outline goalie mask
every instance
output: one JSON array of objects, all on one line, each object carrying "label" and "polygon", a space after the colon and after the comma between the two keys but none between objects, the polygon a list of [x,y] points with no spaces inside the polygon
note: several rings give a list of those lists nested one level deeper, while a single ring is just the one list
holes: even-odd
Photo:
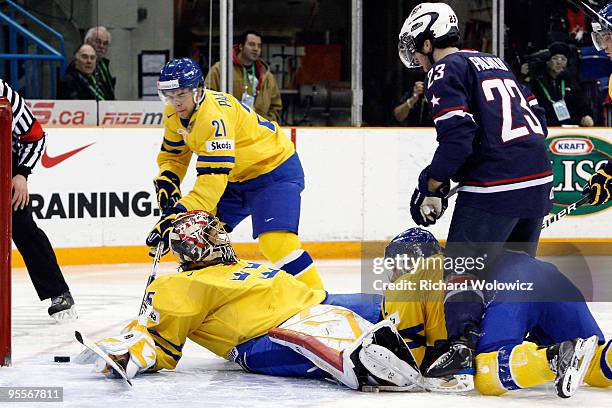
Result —
[{"label": "goalie mask", "polygon": [[191,263],[206,262],[230,264],[236,263],[238,259],[232,247],[228,236],[217,217],[208,212],[201,210],[195,210],[182,214],[173,221],[171,231],[169,237],[170,248],[172,252],[180,261],[181,265]]},{"label": "goalie mask", "polygon": [[[399,35],[398,53],[401,60],[404,65],[409,68],[417,68],[421,66],[416,57],[416,53],[421,51],[424,44],[425,40],[429,39],[434,46],[441,46],[447,41],[453,39],[459,40],[458,20],[451,7],[443,3],[423,3],[416,6],[405,21]],[[433,65],[433,57],[431,53],[426,55],[428,55]]]}]

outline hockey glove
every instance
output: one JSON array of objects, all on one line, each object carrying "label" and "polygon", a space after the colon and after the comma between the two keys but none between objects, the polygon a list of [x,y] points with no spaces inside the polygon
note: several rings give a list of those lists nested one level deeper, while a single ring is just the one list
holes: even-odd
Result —
[{"label": "hockey glove", "polygon": [[172,223],[182,211],[176,207],[172,207],[165,211],[161,218],[151,231],[146,240],[146,245],[150,247],[149,255],[154,258],[156,248],[159,242],[163,242],[162,251],[162,256],[166,254],[169,250],[169,235],[172,229]]},{"label": "hockey glove", "polygon": [[[128,378],[132,378],[138,374],[142,373],[153,367],[156,361],[156,352],[155,345],[153,340],[145,328],[141,326],[137,326],[133,330],[121,335],[101,340],[96,342],[99,347],[112,359],[120,366],[125,369]],[[95,369],[110,378],[120,378],[120,375],[101,358],[95,360]]]},{"label": "hockey glove", "polygon": [[611,197],[612,187],[612,162],[609,161],[605,166],[592,175],[584,189],[582,194],[590,196],[592,205],[600,205],[609,201]]},{"label": "hockey glove", "polygon": [[181,198],[180,185],[180,181],[177,175],[167,170],[162,172],[159,176],[155,178],[153,182],[155,187],[158,204],[160,209],[163,211],[174,206]]},{"label": "hockey glove", "polygon": [[442,216],[448,205],[448,201],[446,197],[450,189],[450,185],[447,181],[443,184],[434,192],[429,191],[427,185],[429,165],[420,173],[418,181],[418,185],[412,196],[410,206],[410,210],[413,221],[418,225],[427,226],[435,224],[436,220]]}]

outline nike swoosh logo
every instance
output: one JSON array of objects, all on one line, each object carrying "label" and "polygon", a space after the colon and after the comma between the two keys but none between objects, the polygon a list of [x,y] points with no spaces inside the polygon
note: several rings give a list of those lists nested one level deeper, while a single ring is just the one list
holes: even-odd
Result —
[{"label": "nike swoosh logo", "polygon": [[96,142],[89,144],[67,152],[56,156],[52,157],[47,154],[47,151],[46,147],[41,159],[41,163],[43,167],[47,168],[51,168],[57,165],[71,157],[90,146]]},{"label": "nike swoosh logo", "polygon": [[172,114],[167,115],[167,118],[171,118],[172,116],[176,114],[176,112],[174,113],[170,113]]}]

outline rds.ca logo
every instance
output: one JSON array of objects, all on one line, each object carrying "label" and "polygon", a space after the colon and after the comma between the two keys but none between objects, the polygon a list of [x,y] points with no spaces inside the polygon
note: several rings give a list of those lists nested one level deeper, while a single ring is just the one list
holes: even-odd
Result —
[{"label": "rds.ca logo", "polygon": [[[550,137],[546,139],[554,173],[554,188],[553,213],[557,213],[565,208],[570,204],[580,199],[582,195],[582,190],[592,174],[605,164],[607,160],[611,159],[612,145],[605,140],[589,136],[576,134]],[[580,215],[593,214],[608,208],[612,205],[612,201],[600,206],[582,205],[571,215]]]}]

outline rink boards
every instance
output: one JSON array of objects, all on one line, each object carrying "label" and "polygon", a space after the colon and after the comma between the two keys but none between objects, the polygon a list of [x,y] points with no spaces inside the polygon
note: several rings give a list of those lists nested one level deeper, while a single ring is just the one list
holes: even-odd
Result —
[{"label": "rink boards", "polygon": [[[147,259],[143,241],[158,217],[152,180],[157,171],[156,159],[163,132],[159,127],[48,127],[47,152],[30,178],[29,188],[35,217],[41,228],[47,232],[62,264],[139,262]],[[409,201],[419,173],[429,162],[436,148],[435,130],[430,128],[288,128],[284,132],[293,136],[306,174],[306,188],[303,193],[300,236],[315,257],[342,258],[359,257],[362,242],[385,241],[413,224],[409,212]],[[555,161],[555,195],[568,202],[574,200],[589,174],[612,153],[610,128],[566,129],[550,130],[551,153]],[[571,216],[544,231],[542,239],[557,247],[561,243],[586,243],[604,253],[610,253],[610,211],[605,208],[577,216]],[[258,253],[251,237],[251,226],[248,218],[231,235],[243,257],[252,257]],[[447,213],[431,230],[439,239],[445,239],[455,201],[451,199]],[[192,165],[182,185],[183,195],[189,191],[195,179]],[[21,265],[21,259],[15,255],[14,265]]]}]

